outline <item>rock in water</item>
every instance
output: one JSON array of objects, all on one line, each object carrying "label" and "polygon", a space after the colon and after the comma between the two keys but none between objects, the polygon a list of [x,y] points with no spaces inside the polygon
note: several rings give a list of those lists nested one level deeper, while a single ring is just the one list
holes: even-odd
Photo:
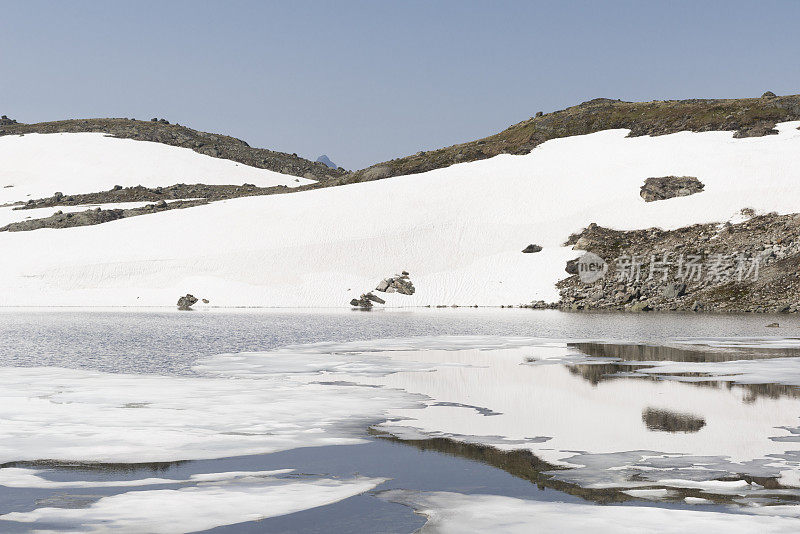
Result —
[{"label": "rock in water", "polygon": [[534,244],[530,244],[522,250],[522,253],[536,253],[542,251],[542,247],[538,245]]},{"label": "rock in water", "polygon": [[198,302],[197,298],[190,294],[188,294],[179,298],[177,304],[179,310],[190,310],[193,305]]},{"label": "rock in water", "polygon": [[370,293],[361,295],[359,299],[353,299],[349,302],[351,306],[363,309],[371,309],[373,306],[372,300],[367,296],[372,294]]},{"label": "rock in water", "polygon": [[657,177],[647,178],[640,191],[640,196],[647,202],[662,200],[682,196],[686,196],[703,191],[704,185],[695,177],[684,176],[680,177],[674,176],[666,176],[664,177]]},{"label": "rock in water", "polygon": [[375,296],[372,292],[369,292],[361,296],[371,301],[375,302],[379,304],[385,304],[385,300],[384,300],[379,297]]}]

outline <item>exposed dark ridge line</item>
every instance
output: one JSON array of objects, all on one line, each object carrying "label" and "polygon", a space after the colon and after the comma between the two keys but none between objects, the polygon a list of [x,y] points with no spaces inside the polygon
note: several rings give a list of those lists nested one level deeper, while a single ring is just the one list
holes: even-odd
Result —
[{"label": "exposed dark ridge line", "polygon": [[0,136],[36,133],[44,134],[57,133],[103,133],[113,137],[154,142],[186,148],[208,156],[229,160],[255,167],[316,180],[325,181],[344,175],[346,171],[342,169],[332,169],[321,163],[308,160],[292,154],[251,147],[245,141],[230,136],[199,131],[177,124],[171,124],[163,120],[144,121],[124,118],[95,118],[91,119],[76,119],[30,124],[4,122],[0,127]]},{"label": "exposed dark ridge line", "polygon": [[571,136],[588,134],[610,129],[629,129],[631,137],[647,135],[655,136],[685,131],[703,132],[708,131],[734,131],[734,137],[750,137],[776,134],[775,123],[800,119],[800,95],[776,96],[766,93],[760,98],[730,99],[702,99],[638,102],[625,102],[618,100],[599,98],[562,110],[546,114],[540,114],[514,125],[499,133],[485,138],[383,162],[335,179],[338,184],[368,181],[402,175],[420,173],[461,163],[485,159],[501,154],[525,155],[545,141]]}]

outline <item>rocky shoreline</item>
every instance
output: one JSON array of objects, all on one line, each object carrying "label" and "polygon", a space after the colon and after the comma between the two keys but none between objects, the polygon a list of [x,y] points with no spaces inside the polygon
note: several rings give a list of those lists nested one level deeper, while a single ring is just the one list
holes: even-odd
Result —
[{"label": "rocky shoreline", "polygon": [[569,262],[566,271],[572,275],[558,283],[560,302],[553,304],[540,303],[540,307],[574,310],[675,311],[775,313],[794,313],[800,310],[800,214],[781,215],[765,214],[737,223],[695,225],[670,231],[654,229],[630,231],[611,230],[592,224],[566,242],[576,250],[595,254],[607,262],[607,273],[598,280],[588,283],[582,280],[575,261]]}]

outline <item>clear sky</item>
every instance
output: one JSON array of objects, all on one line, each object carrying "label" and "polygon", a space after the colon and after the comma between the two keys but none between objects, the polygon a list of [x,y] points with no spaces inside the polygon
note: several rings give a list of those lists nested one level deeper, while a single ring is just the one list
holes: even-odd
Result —
[{"label": "clear sky", "polygon": [[554,111],[598,96],[631,100],[758,96],[768,89],[778,94],[800,94],[800,0],[722,1],[400,1],[243,1],[0,0],[0,113],[24,122],[91,117],[163,117],[198,129],[235,135],[254,145],[290,152],[314,159],[323,152],[348,169],[485,136],[542,111]]}]

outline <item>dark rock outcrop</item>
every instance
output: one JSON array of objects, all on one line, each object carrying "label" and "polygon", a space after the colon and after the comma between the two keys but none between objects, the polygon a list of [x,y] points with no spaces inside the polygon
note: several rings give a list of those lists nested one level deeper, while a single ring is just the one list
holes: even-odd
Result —
[{"label": "dark rock outcrop", "polygon": [[570,237],[566,244],[573,245],[580,240],[583,250],[588,250],[605,259],[609,268],[604,277],[590,284],[585,283],[575,274],[557,283],[561,296],[559,307],[566,309],[606,309],[644,311],[648,308],[659,311],[794,313],[800,310],[800,215],[759,215],[739,224],[700,224],[668,231],[655,228],[631,231],[613,230],[594,225]]},{"label": "dark rock outcrop", "polygon": [[185,208],[205,204],[205,200],[185,201],[175,201],[168,203],[162,200],[153,204],[149,204],[143,207],[128,209],[108,209],[96,208],[78,212],[71,212],[65,213],[60,210],[49,217],[34,219],[29,219],[12,223],[0,228],[0,232],[10,231],[8,232],[31,231],[46,228],[60,229],[101,224],[129,217],[151,214],[173,209]]},{"label": "dark rock outcrop", "polygon": [[183,296],[178,299],[177,304],[179,310],[190,310],[193,305],[198,302],[198,298],[197,298],[190,294],[186,294],[188,295]]},{"label": "dark rock outcrop", "polygon": [[0,126],[7,126],[17,124],[17,120],[11,119],[7,116],[6,115],[2,115],[1,117],[0,115]]},{"label": "dark rock outcrop", "polygon": [[543,250],[541,246],[534,244],[529,244],[529,245],[525,247],[522,251],[522,253],[537,253]]},{"label": "dark rock outcrop", "polygon": [[662,200],[677,197],[686,196],[703,191],[704,185],[696,177],[680,176],[666,176],[664,177],[655,177],[647,178],[640,190],[640,196],[647,202]]}]

